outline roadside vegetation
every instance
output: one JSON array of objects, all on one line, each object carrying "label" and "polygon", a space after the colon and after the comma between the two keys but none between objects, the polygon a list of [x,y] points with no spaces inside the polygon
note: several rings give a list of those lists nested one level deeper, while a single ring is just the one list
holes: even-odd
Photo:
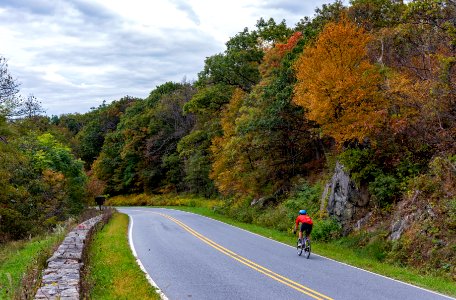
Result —
[{"label": "roadside vegetation", "polygon": [[78,219],[70,218],[64,222],[61,222],[49,232],[25,239],[7,242],[0,244],[0,299],[31,299],[33,298],[40,283],[42,272],[47,265],[46,261],[50,257],[60,244],[68,232],[76,225],[95,216],[99,215],[100,211],[93,209],[85,209],[79,214]]},{"label": "roadside vegetation", "polygon": [[87,265],[85,266],[86,270],[87,296],[90,299],[161,299],[154,289],[148,282],[143,271],[141,271],[131,251],[128,241],[128,216],[115,212],[110,221],[99,231],[95,233],[89,248]]},{"label": "roadside vegetation", "polygon": [[67,231],[62,228],[53,234],[49,234],[42,236],[38,236],[30,240],[24,240],[7,243],[0,246],[0,299],[32,299],[36,290],[36,285],[46,264],[46,260],[51,256],[53,252],[63,239]]}]

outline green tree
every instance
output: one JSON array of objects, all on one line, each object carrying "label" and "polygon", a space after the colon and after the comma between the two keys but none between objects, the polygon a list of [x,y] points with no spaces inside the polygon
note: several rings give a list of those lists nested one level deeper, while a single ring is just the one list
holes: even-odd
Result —
[{"label": "green tree", "polygon": [[85,163],[86,169],[89,169],[94,160],[98,157],[104,142],[106,134],[115,130],[122,116],[127,108],[139,99],[126,96],[117,101],[113,101],[110,105],[103,104],[98,108],[93,110],[86,115],[91,117],[86,120],[84,125],[77,133],[75,137],[78,146],[77,151],[78,155]]},{"label": "green tree", "polygon": [[60,143],[49,133],[37,136],[31,132],[26,136],[8,133],[8,143],[0,142],[0,215],[4,219],[17,225],[11,226],[0,226],[0,240],[15,239],[21,238],[27,235],[33,235],[51,227],[64,220],[71,214],[78,214],[85,204],[84,193],[84,187],[86,179],[81,162],[74,157],[69,148]]},{"label": "green tree", "polygon": [[401,20],[402,12],[407,6],[401,1],[387,0],[353,0],[349,2],[351,5],[349,9],[348,15],[353,22],[362,26],[367,30],[377,30],[386,27],[391,27],[400,24]]},{"label": "green tree", "polygon": [[199,81],[206,84],[221,83],[242,89],[247,92],[260,81],[260,74],[258,68],[263,58],[265,47],[270,47],[276,43],[285,41],[292,32],[286,25],[284,20],[278,24],[272,19],[267,20],[261,19],[256,24],[257,30],[250,31],[246,28],[230,39],[226,44],[226,51],[222,54],[217,54],[206,59],[203,71],[199,73]]},{"label": "green tree", "polygon": [[31,162],[34,168],[37,172],[42,173],[47,170],[62,173],[68,181],[68,198],[65,207],[73,214],[78,212],[84,207],[84,188],[87,178],[83,170],[83,162],[75,158],[70,148],[57,141],[53,135],[48,132],[37,137],[36,142],[31,141],[31,144],[25,144],[22,146],[27,147],[26,154],[30,156]]},{"label": "green tree", "polygon": [[177,149],[183,161],[185,170],[185,176],[184,181],[189,192],[208,196],[216,194],[216,190],[212,180],[208,177],[212,163],[209,149],[212,139],[221,135],[222,131],[220,120],[223,109],[229,102],[234,90],[232,86],[221,83],[204,85],[200,82],[196,92],[192,99],[184,105],[184,114],[191,113],[195,115],[195,125],[190,133],[179,141]]},{"label": "green tree", "polygon": [[330,4],[323,4],[321,8],[317,7],[315,10],[315,14],[312,18],[307,16],[301,19],[296,25],[294,31],[298,31],[302,32],[304,37],[311,39],[316,37],[323,29],[327,23],[332,22],[337,22],[342,14],[348,9],[344,6],[342,1],[337,0]]},{"label": "green tree", "polygon": [[107,135],[102,151],[94,165],[95,172],[99,178],[107,181],[107,191],[112,194],[127,192],[153,191],[167,185],[171,189],[182,189],[183,165],[175,160],[178,156],[176,152],[177,144],[181,138],[190,132],[194,125],[193,114],[183,115],[183,105],[188,102],[194,94],[194,87],[188,83],[175,83],[169,82],[159,86],[151,92],[148,98],[142,101],[138,101],[128,109],[122,117],[115,131]]},{"label": "green tree", "polygon": [[212,180],[210,180],[209,175],[211,167],[211,163],[209,150],[211,139],[209,136],[211,133],[205,130],[193,129],[190,133],[182,138],[177,145],[177,151],[184,166],[184,172],[185,176],[183,179],[185,183],[186,190],[193,194],[200,194],[209,197],[217,193]]},{"label": "green tree", "polygon": [[293,32],[286,26],[285,21],[277,23],[272,19],[267,20],[261,19],[256,23],[256,30],[250,31],[246,28],[226,43],[227,48],[224,53],[213,56],[206,60],[204,69],[199,75],[199,79],[196,85],[198,90],[192,100],[185,105],[184,110],[196,114],[196,124],[193,132],[180,143],[179,150],[181,156],[185,158],[186,174],[185,180],[192,191],[201,191],[201,184],[206,184],[208,188],[203,194],[213,193],[213,183],[207,176],[212,163],[209,148],[211,141],[217,140],[224,133],[221,124],[222,115],[226,110],[236,88],[249,93],[261,79],[260,66],[264,57],[265,49],[271,48],[277,43],[284,42]]}]

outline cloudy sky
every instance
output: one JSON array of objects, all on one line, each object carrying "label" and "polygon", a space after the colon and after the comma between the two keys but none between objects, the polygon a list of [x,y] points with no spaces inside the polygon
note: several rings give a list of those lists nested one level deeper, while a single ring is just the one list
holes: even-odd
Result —
[{"label": "cloudy sky", "polygon": [[26,96],[32,94],[41,101],[49,116],[77,112],[83,113],[105,101],[109,102],[127,95],[144,98],[158,85],[168,81],[194,80],[203,67],[205,58],[224,51],[226,41],[245,27],[252,29],[260,17],[267,19],[273,17],[278,23],[284,18],[289,26],[294,26],[303,16],[312,16],[315,8],[333,0],[233,0],[227,1],[205,0],[60,0],[0,0],[0,56],[7,58],[10,72],[21,84],[21,95]]}]

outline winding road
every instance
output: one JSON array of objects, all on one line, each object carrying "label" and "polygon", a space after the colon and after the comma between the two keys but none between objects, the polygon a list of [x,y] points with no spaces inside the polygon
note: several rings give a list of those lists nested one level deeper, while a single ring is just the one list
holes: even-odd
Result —
[{"label": "winding road", "polygon": [[118,208],[119,211],[129,215],[130,219],[130,243],[136,256],[153,281],[170,300],[187,299],[316,299],[324,300],[337,299],[398,299],[402,300],[413,299],[454,299],[449,297],[394,280],[313,254],[309,259],[298,256],[294,248],[289,246],[206,217],[177,210],[154,208]]}]

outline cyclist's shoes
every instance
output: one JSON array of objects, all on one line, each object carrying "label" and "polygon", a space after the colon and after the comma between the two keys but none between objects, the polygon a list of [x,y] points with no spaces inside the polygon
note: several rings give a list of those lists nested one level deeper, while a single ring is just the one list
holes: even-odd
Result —
[{"label": "cyclist's shoes", "polygon": [[298,240],[298,247],[301,247],[302,245],[302,244],[301,240]]}]

